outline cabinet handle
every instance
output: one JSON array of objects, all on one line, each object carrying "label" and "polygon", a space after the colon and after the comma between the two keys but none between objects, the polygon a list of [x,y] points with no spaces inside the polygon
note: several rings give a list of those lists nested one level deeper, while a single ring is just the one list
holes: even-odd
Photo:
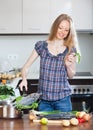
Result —
[{"label": "cabinet handle", "polygon": [[0,29],[1,31],[5,31],[9,28],[5,27],[1,27]]},{"label": "cabinet handle", "polygon": [[40,30],[40,28],[28,28],[28,30]]}]

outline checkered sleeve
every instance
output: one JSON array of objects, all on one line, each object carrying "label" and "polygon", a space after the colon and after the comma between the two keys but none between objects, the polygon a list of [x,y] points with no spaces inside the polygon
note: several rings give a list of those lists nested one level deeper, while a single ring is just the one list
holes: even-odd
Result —
[{"label": "checkered sleeve", "polygon": [[35,50],[37,51],[38,55],[42,55],[41,54],[43,50],[43,42],[42,41],[38,41],[35,45]]},{"label": "checkered sleeve", "polygon": [[76,53],[77,52],[76,48],[73,47],[71,50],[71,53]]}]

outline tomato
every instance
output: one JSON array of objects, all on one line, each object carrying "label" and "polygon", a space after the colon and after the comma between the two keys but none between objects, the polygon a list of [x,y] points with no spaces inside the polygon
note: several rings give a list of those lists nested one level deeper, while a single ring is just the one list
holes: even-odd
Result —
[{"label": "tomato", "polygon": [[82,118],[77,118],[79,122],[80,123],[82,123],[86,121]]}]

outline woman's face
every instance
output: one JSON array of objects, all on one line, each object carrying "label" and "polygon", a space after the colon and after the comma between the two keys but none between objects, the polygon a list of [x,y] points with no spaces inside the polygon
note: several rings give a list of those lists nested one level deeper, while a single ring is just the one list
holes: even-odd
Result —
[{"label": "woman's face", "polygon": [[61,40],[67,37],[67,36],[69,32],[70,27],[70,23],[66,20],[63,20],[59,25],[56,36],[57,39]]}]

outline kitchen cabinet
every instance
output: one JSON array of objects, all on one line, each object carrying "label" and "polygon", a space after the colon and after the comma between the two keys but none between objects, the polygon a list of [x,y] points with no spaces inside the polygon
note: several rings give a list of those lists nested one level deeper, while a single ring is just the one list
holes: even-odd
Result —
[{"label": "kitchen cabinet", "polygon": [[93,0],[51,0],[51,21],[55,21],[54,20],[58,15],[62,13],[66,13],[70,15],[72,18],[74,22],[75,26],[76,29],[82,31],[82,30],[85,31],[89,31],[93,30]]},{"label": "kitchen cabinet", "polygon": [[37,0],[39,1],[35,0],[23,0],[23,33],[34,33],[32,34],[37,33],[48,33],[50,28],[50,0]]},{"label": "kitchen cabinet", "polygon": [[86,31],[93,32],[93,0],[37,0],[0,0],[0,34],[47,34],[50,32],[50,28],[52,24],[56,17],[60,14],[65,13],[69,14],[72,18],[74,22],[75,26],[76,29],[80,31]]},{"label": "kitchen cabinet", "polygon": [[49,33],[50,28],[53,22],[57,16],[63,13],[65,13],[69,14],[72,18],[74,22],[76,30],[79,31],[89,31],[89,32],[93,31],[93,0],[60,0],[46,0],[48,1],[40,0],[39,1],[33,0],[23,0],[23,33]]},{"label": "kitchen cabinet", "polygon": [[17,33],[21,33],[22,31],[22,0],[0,0],[0,34],[8,34]]},{"label": "kitchen cabinet", "polygon": [[66,14],[71,15],[72,11],[71,8],[72,10],[71,4],[71,0],[51,0],[51,15],[50,13],[51,17],[51,24],[55,19],[56,18],[61,14],[64,13],[68,13]]},{"label": "kitchen cabinet", "polygon": [[87,30],[91,31],[92,30],[93,32],[93,0],[72,0],[72,16],[77,30],[81,30],[82,32],[82,30],[89,31]]}]

